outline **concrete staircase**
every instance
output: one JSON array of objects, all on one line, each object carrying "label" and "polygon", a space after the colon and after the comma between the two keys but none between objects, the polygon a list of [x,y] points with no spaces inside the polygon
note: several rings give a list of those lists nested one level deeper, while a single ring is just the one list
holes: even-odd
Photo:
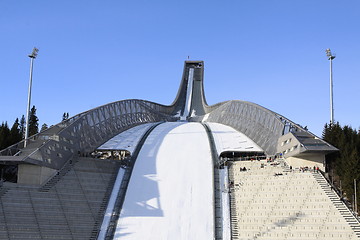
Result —
[{"label": "concrete staircase", "polygon": [[360,226],[359,221],[353,214],[343,201],[341,200],[341,196],[340,196],[334,191],[333,190],[330,185],[324,177],[323,175],[314,173],[314,177],[324,191],[336,208],[341,214],[359,238],[360,238]]},{"label": "concrete staircase", "polygon": [[119,162],[87,158],[79,158],[78,160],[66,166],[56,175],[52,178],[42,187],[6,183],[1,187],[6,189],[0,199],[0,239],[96,239],[107,204],[114,180],[119,166]]}]

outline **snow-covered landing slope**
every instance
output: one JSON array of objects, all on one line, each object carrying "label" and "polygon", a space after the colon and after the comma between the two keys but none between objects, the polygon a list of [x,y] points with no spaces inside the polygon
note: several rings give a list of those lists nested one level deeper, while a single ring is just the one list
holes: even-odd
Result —
[{"label": "snow-covered landing slope", "polygon": [[125,150],[129,151],[131,154],[135,151],[134,150],[141,138],[148,129],[156,123],[147,123],[140,125],[129,129],[117,135],[109,140],[98,148],[98,150]]},{"label": "snow-covered landing slope", "polygon": [[231,151],[240,152],[264,152],[258,145],[245,135],[231,127],[223,124],[217,123],[207,122],[212,132],[217,150],[219,156],[222,152],[226,151],[233,152]]},{"label": "snow-covered landing slope", "polygon": [[213,182],[213,169],[209,143],[204,127],[198,123],[164,123],[155,128],[149,136],[140,152],[134,168],[118,223],[114,239],[134,240],[155,239],[159,240],[164,239],[178,240],[189,239],[214,239]]}]

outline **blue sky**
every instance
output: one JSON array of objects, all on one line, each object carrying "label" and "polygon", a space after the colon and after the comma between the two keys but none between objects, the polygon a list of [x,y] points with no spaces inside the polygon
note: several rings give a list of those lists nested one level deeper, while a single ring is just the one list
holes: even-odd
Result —
[{"label": "blue sky", "polygon": [[324,50],[329,47],[337,56],[333,63],[334,71],[334,94],[335,120],[358,129],[360,125],[360,102],[359,98],[360,82],[360,34],[359,29],[360,1],[310,0],[262,0],[188,1],[142,0],[122,1],[118,0],[98,1],[88,0],[68,1],[23,0],[15,1],[0,0],[0,41],[2,48],[0,62],[0,121],[8,121],[10,127],[16,118],[25,115],[26,110],[30,60],[27,56],[35,45],[40,51],[34,65],[32,105],[36,106],[40,123],[55,124],[59,122],[64,112],[69,112],[70,116],[110,102],[126,99],[143,99],[170,105],[175,98],[180,81],[184,62],[187,58],[205,61],[205,94],[209,104],[236,99],[254,102],[281,114],[295,122],[308,127],[314,134],[321,135],[324,124],[329,121],[329,63]]}]

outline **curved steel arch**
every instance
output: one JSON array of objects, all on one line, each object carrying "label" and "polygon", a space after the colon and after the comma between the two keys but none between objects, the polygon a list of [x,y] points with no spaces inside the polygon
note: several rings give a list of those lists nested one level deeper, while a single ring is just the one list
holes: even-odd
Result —
[{"label": "curved steel arch", "polygon": [[209,113],[207,121],[221,123],[230,126],[243,133],[250,138],[262,148],[268,155],[272,155],[276,153],[278,138],[283,134],[284,124],[275,113],[254,103],[234,100],[225,103],[221,106]]},{"label": "curved steel arch", "polygon": [[44,131],[31,137],[27,147],[23,149],[23,141],[8,148],[0,152],[0,161],[4,161],[11,160],[11,156],[17,162],[25,162],[48,167],[55,169],[60,169],[74,154],[85,154],[90,153],[103,143],[119,133],[137,125],[150,122],[169,121],[173,121],[176,119],[170,115],[171,108],[163,105],[147,101],[133,99],[135,100],[126,100],[110,103],[79,114]]},{"label": "curved steel arch", "polygon": [[301,145],[302,149],[301,153],[308,152],[321,152],[324,154],[338,150],[318,137],[317,137],[306,129],[283,116],[266,108],[251,102],[237,100],[233,100],[224,103],[219,107],[209,113],[206,121],[221,123],[230,126],[243,133],[251,139],[263,149],[267,155],[274,155],[279,153],[279,138],[291,132],[297,139]]}]

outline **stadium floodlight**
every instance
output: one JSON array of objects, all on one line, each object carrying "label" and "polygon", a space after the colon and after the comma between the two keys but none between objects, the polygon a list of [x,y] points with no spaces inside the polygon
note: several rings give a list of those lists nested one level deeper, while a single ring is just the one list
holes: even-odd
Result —
[{"label": "stadium floodlight", "polygon": [[33,59],[37,57],[39,49],[38,49],[35,47],[34,46],[32,53],[29,55],[28,56]]},{"label": "stadium floodlight", "polygon": [[332,54],[330,48],[326,49],[326,54],[330,63],[330,125],[334,124],[334,115],[333,98],[333,82],[332,65],[332,61],[336,56]]},{"label": "stadium floodlight", "polygon": [[26,148],[29,135],[29,121],[30,113],[31,95],[32,82],[33,64],[33,60],[37,57],[39,49],[38,49],[35,47],[34,46],[32,53],[29,55],[28,56],[30,59],[30,73],[28,91],[28,99],[27,103],[26,122],[25,135],[24,148],[25,146]]},{"label": "stadium floodlight", "polygon": [[330,48],[326,49],[326,53],[328,57],[329,60],[333,60],[336,56],[332,54],[330,49],[328,49]]}]

